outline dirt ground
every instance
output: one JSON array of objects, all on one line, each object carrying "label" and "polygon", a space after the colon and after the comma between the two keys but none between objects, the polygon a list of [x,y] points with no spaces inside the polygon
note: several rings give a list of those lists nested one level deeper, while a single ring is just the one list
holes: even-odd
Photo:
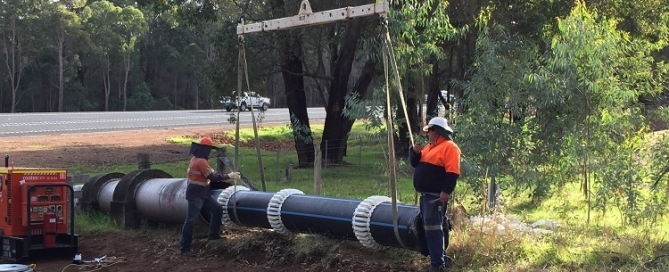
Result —
[{"label": "dirt ground", "polygon": [[[204,239],[196,237],[193,248],[201,248],[201,255],[196,258],[181,257],[178,253],[179,226],[173,226],[168,231],[162,230],[156,233],[122,232],[91,237],[80,237],[80,250],[84,260],[92,260],[97,257],[107,256],[101,263],[76,266],[71,264],[71,258],[61,258],[30,260],[29,263],[37,265],[35,271],[41,272],[50,271],[231,271],[416,271],[416,264],[396,265],[389,265],[382,260],[374,262],[364,261],[365,257],[357,256],[357,250],[348,253],[331,252],[335,258],[322,256],[311,258],[290,258],[274,253],[284,251],[286,246],[273,240],[247,251],[239,249],[233,238],[222,242],[208,242]],[[189,136],[196,138],[202,135],[213,136],[218,143],[231,140],[221,136],[221,132],[233,128],[219,126],[170,129],[158,129],[117,132],[10,137],[0,138],[0,155],[8,154],[12,163],[16,166],[25,167],[64,167],[85,162],[96,164],[136,163],[138,153],[148,153],[152,162],[167,162],[188,159],[187,150],[184,146],[165,142],[166,138],[176,136]],[[235,230],[240,235],[249,235],[250,230]],[[266,149],[271,149],[274,144],[267,143]],[[228,233],[227,237],[234,237],[236,233]]]},{"label": "dirt ground", "polygon": [[136,163],[138,153],[145,153],[150,155],[151,162],[167,162],[184,160],[188,158],[187,151],[189,150],[182,145],[167,142],[165,139],[176,136],[187,136],[194,137],[219,135],[225,130],[233,127],[204,127],[159,129],[110,132],[31,136],[9,137],[0,138],[0,154],[8,155],[15,166],[28,167],[67,167],[74,164],[88,163],[93,164],[111,164]]}]

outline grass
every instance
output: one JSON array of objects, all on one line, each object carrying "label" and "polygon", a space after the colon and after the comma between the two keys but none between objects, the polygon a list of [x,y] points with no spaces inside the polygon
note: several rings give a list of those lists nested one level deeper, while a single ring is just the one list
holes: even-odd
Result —
[{"label": "grass", "polygon": [[[535,203],[523,197],[505,199],[504,210],[506,214],[514,214],[523,222],[530,223],[544,219],[553,219],[562,225],[554,234],[543,236],[521,235],[517,233],[485,233],[480,229],[465,225],[451,233],[451,244],[447,254],[455,258],[458,270],[471,271],[669,271],[669,222],[666,217],[654,222],[649,220],[637,225],[624,224],[618,211],[592,212],[590,223],[586,222],[586,203],[576,184],[570,184],[541,203]],[[341,254],[355,255],[362,254],[368,259],[400,266],[424,264],[427,260],[413,252],[396,249],[369,251],[352,242],[335,241],[312,235],[297,235],[289,239],[262,231],[246,233],[226,246],[228,254],[235,255],[251,250],[266,252],[268,263],[279,260],[298,263],[323,259],[323,266],[327,267],[337,262]],[[362,124],[355,124],[349,143],[349,165],[340,167],[324,167],[322,176],[324,196],[361,199],[374,195],[389,195],[384,153],[385,138],[377,135],[378,131],[369,132]],[[295,169],[290,180],[280,175],[286,165],[297,162],[295,151],[274,152],[263,151],[262,156],[268,191],[276,191],[286,188],[298,189],[308,194],[313,193],[313,169]],[[100,215],[77,215],[77,228],[79,232],[92,233],[115,231],[111,221]],[[240,148],[239,169],[259,186],[260,176],[255,149]],[[399,201],[406,203],[414,203],[414,195],[409,168],[406,164],[400,164],[398,171]],[[261,141],[290,141],[292,134],[286,127],[260,129]],[[137,168],[134,164],[96,168],[88,166],[75,167],[76,171],[93,175],[115,171],[129,172]],[[161,169],[176,177],[183,177],[188,164],[184,162],[152,165],[157,169]],[[459,197],[467,209],[474,211],[482,210],[477,201],[485,196],[464,195]],[[288,255],[276,256],[267,248],[276,246],[287,248]],[[252,140],[253,133],[245,129],[240,133],[245,141]],[[183,142],[185,149],[192,139],[182,139],[174,138],[174,142]],[[323,127],[315,124],[312,129],[318,136]],[[470,191],[464,184],[458,188],[460,192]],[[277,174],[276,181],[271,181],[275,169]]]},{"label": "grass", "polygon": [[76,233],[82,236],[93,235],[101,233],[106,233],[118,231],[113,227],[114,225],[113,219],[109,215],[92,212],[89,213],[76,213],[75,224]]}]

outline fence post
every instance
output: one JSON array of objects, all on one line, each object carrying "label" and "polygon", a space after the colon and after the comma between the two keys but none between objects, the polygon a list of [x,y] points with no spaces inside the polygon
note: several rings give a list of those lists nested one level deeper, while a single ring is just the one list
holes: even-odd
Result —
[{"label": "fence post", "polygon": [[281,147],[279,146],[278,150],[277,148],[276,163],[276,180],[274,181],[278,182],[280,181],[279,174],[281,172],[280,161],[280,155]]},{"label": "fence post", "polygon": [[321,175],[321,170],[322,158],[320,149],[316,149],[315,151],[314,166],[314,195],[320,195],[321,193],[322,184]]},{"label": "fence post", "polygon": [[488,204],[489,210],[491,214],[494,213],[494,210],[496,207],[497,186],[496,182],[495,175],[491,175],[491,180],[488,186]]},{"label": "fence post", "polygon": [[151,168],[151,164],[149,154],[143,153],[138,153],[137,155],[138,169],[141,170],[149,169]]},{"label": "fence post", "polygon": [[362,163],[362,137],[360,136],[358,136],[359,142],[359,151],[358,149],[359,157],[359,165],[363,164]]},{"label": "fence post", "polygon": [[323,167],[327,168],[327,166],[329,158],[328,153],[329,153],[328,140],[326,140],[325,143],[324,148],[325,146],[325,162],[323,166]]},{"label": "fence post", "polygon": [[74,211],[68,211],[68,215],[71,216],[73,212],[81,212],[81,200],[83,184],[90,180],[89,174],[80,174],[82,175],[67,176],[68,184],[73,187]]},{"label": "fence post", "polygon": [[290,181],[292,180],[293,164],[294,163],[289,163],[288,167],[286,169],[285,177],[286,181]]},{"label": "fence post", "polygon": [[227,156],[227,153],[225,148],[220,148],[217,150],[216,161],[216,170],[217,172],[222,174],[225,173],[225,164],[222,159],[223,157]]}]

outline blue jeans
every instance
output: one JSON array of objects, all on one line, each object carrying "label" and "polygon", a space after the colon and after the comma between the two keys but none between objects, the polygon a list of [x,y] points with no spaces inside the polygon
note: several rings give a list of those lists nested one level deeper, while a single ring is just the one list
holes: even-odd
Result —
[{"label": "blue jeans", "polygon": [[441,267],[445,265],[444,231],[442,226],[444,219],[445,207],[442,207],[438,196],[433,195],[423,194],[420,199],[419,207],[425,232],[425,237],[431,261],[431,266],[435,268]]},{"label": "blue jeans", "polygon": [[209,232],[209,237],[219,237],[220,232],[223,207],[217,202],[211,198],[206,199],[204,198],[195,198],[188,201],[188,211],[182,228],[182,232],[180,242],[180,251],[183,253],[191,250],[193,226],[198,218],[203,207],[207,207],[211,212]]}]

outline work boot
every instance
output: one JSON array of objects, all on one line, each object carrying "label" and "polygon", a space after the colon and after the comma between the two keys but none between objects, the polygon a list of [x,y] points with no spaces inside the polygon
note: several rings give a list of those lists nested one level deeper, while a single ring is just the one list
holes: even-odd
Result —
[{"label": "work boot", "polygon": [[186,257],[194,257],[197,255],[194,252],[190,251],[183,251],[179,253],[181,254],[179,255]]},{"label": "work boot", "polygon": [[209,242],[210,241],[219,240],[223,240],[226,238],[220,235],[215,235],[217,236],[212,236],[208,237]]},{"label": "work boot", "polygon": [[445,257],[445,263],[444,268],[448,268],[452,267],[454,263],[452,259],[450,257],[446,256]]},{"label": "work boot", "polygon": [[443,272],[447,271],[445,266],[435,267],[429,265],[422,271],[427,272]]}]

